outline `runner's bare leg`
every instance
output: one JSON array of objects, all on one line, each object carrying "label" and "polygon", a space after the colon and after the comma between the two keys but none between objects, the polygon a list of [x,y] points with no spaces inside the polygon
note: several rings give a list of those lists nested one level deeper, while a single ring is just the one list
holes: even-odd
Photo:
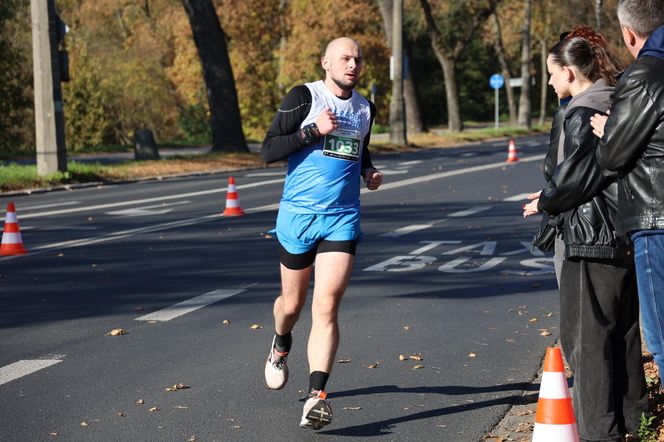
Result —
[{"label": "runner's bare leg", "polygon": [[316,258],[314,291],[312,305],[312,326],[308,344],[308,356],[310,373],[316,371],[330,373],[339,342],[338,313],[340,302],[348,285],[354,261],[354,256],[348,253],[338,252],[327,252],[318,254]]},{"label": "runner's bare leg", "polygon": [[275,330],[278,334],[283,335],[288,334],[293,328],[299,317],[301,311],[305,303],[311,276],[312,266],[305,269],[297,270],[289,269],[282,264],[281,267],[281,278],[282,290],[281,294],[275,301],[273,310],[275,321]]}]

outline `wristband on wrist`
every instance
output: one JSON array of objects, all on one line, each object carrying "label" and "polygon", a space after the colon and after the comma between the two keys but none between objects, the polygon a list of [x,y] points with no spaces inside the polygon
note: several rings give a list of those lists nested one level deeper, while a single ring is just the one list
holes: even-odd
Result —
[{"label": "wristband on wrist", "polygon": [[319,139],[321,135],[316,123],[311,123],[301,128],[301,132],[303,141],[307,144],[311,144]]}]

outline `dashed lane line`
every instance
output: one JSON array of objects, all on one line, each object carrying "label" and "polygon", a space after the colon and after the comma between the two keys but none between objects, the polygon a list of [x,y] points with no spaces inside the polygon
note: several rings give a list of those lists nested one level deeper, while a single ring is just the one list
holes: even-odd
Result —
[{"label": "dashed lane line", "polygon": [[465,217],[477,214],[491,209],[491,206],[477,206],[465,210],[454,212],[448,215],[447,216],[451,218],[458,218]]},{"label": "dashed lane line", "polygon": [[0,385],[7,383],[22,377],[28,375],[56,364],[62,362],[62,359],[37,359],[35,360],[20,360],[16,362],[0,368]]},{"label": "dashed lane line", "polygon": [[174,305],[134,319],[140,321],[168,321],[189,313],[209,305],[231,297],[241,293],[246,289],[218,289],[207,293],[181,302]]},{"label": "dashed lane line", "polygon": [[501,201],[509,202],[513,202],[522,201],[526,200],[527,196],[531,194],[529,193],[521,193],[523,194],[519,194],[509,197],[505,198]]},{"label": "dashed lane line", "polygon": [[384,233],[378,236],[385,237],[398,237],[406,235],[410,233],[429,228],[433,226],[433,224],[415,224],[396,229],[392,231]]}]

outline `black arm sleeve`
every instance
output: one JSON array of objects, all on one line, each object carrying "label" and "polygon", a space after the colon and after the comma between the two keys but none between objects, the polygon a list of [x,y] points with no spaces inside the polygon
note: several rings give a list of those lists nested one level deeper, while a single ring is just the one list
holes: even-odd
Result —
[{"label": "black arm sleeve", "polygon": [[552,177],[540,194],[538,208],[551,215],[556,215],[567,211],[589,201],[611,183],[613,178],[604,174],[595,157],[595,152],[600,141],[592,132],[592,127],[589,123],[589,118],[598,111],[582,107],[574,110],[564,123],[565,140],[564,145],[565,159],[557,167]]},{"label": "black arm sleeve", "polygon": [[265,162],[270,163],[284,159],[301,147],[306,145],[300,133],[300,126],[308,114],[311,108],[312,98],[311,93],[307,86],[301,85],[293,88],[284,98],[276,114],[270,127],[267,132],[261,148],[261,157]]},{"label": "black arm sleeve", "polygon": [[376,108],[373,102],[369,101],[370,109],[370,125],[369,130],[363,141],[363,145],[361,171],[361,175],[364,176],[366,169],[374,168],[372,162],[370,154],[368,147],[370,140],[371,131],[375,117],[376,113]]}]

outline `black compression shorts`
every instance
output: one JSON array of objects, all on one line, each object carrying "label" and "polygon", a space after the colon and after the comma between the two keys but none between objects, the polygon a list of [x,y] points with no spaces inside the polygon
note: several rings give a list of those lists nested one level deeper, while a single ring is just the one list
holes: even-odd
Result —
[{"label": "black compression shorts", "polygon": [[318,253],[333,252],[341,252],[355,255],[358,241],[356,240],[338,241],[321,240],[317,246],[306,252],[301,254],[295,254],[289,253],[279,242],[279,248],[280,262],[289,269],[294,270],[299,270],[307,268],[314,264],[315,258]]}]

